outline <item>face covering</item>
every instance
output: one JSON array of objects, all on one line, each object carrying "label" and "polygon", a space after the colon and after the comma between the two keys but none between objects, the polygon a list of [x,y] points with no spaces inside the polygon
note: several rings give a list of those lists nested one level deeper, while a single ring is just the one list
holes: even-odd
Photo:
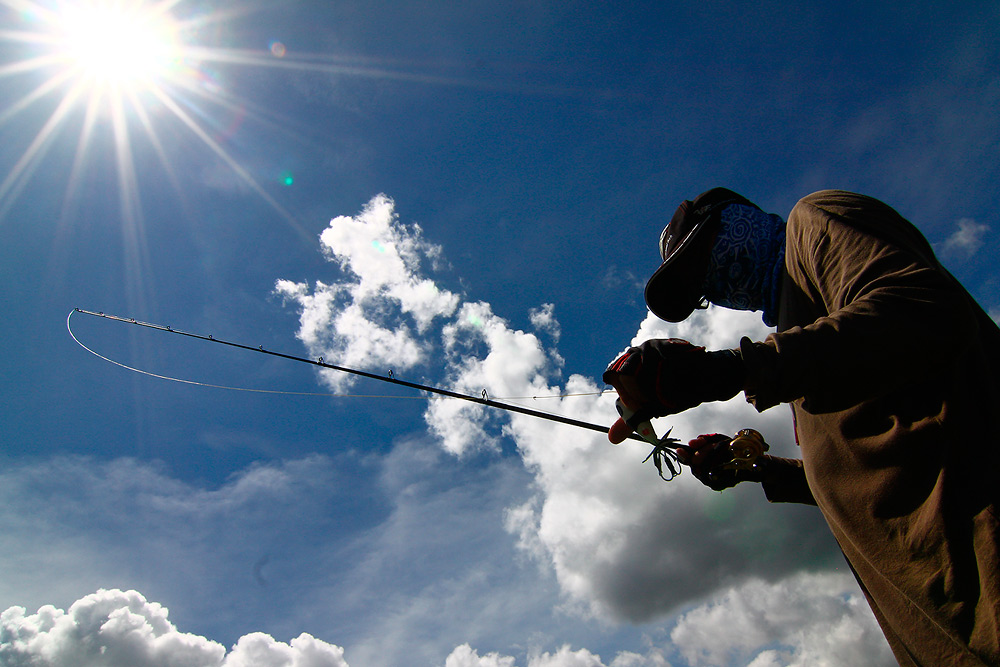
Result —
[{"label": "face covering", "polygon": [[766,213],[755,207],[737,204],[732,204],[720,212],[721,224],[712,249],[704,289],[705,298],[715,305],[738,310],[763,311],[763,321],[769,327],[777,324],[777,307],[784,262],[785,244],[785,223],[780,216]]}]

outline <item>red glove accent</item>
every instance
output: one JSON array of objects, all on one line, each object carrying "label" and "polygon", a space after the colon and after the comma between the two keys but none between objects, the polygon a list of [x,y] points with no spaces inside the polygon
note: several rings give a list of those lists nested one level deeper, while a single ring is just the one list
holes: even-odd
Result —
[{"label": "red glove accent", "polygon": [[635,423],[651,418],[678,413],[707,401],[728,400],[741,390],[745,373],[739,352],[732,350],[710,352],[681,339],[655,339],[629,349],[609,366],[603,375],[603,381],[615,387],[625,405],[636,413],[629,421]]}]

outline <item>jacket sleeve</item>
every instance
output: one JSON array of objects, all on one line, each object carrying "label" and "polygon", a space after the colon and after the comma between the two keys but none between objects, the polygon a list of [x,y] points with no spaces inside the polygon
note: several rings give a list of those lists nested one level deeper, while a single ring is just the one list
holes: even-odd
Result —
[{"label": "jacket sleeve", "polygon": [[801,460],[776,457],[768,457],[767,470],[764,479],[760,482],[769,502],[784,502],[817,505],[809,488]]},{"label": "jacket sleeve", "polygon": [[923,245],[912,242],[916,230],[885,204],[864,197],[858,205],[845,204],[847,193],[834,193],[835,197],[805,197],[790,213],[787,227],[786,278],[781,308],[796,304],[796,318],[801,324],[771,335],[762,344],[744,340],[741,347],[748,373],[746,398],[759,410],[803,398],[802,408],[814,413],[839,411],[950,365],[976,336],[971,335],[977,326],[971,299],[957,281],[937,263],[924,240]]}]

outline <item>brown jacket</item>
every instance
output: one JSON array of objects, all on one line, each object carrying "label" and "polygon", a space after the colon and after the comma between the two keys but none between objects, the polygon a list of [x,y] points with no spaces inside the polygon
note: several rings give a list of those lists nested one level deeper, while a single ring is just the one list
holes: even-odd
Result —
[{"label": "brown jacket", "polygon": [[747,398],[760,411],[785,401],[792,404],[803,466],[787,466],[778,480],[764,484],[771,501],[816,502],[855,572],[901,666],[1000,665],[1000,479],[1000,443],[996,423],[1000,400],[1000,330],[959,283],[939,264],[924,237],[894,210],[875,199],[842,191],[822,191],[804,198],[790,211],[778,330],[762,344],[743,344],[749,375]]}]

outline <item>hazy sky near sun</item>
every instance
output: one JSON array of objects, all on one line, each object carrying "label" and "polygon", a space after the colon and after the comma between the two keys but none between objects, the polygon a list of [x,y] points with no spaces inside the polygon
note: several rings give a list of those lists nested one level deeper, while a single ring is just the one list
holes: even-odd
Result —
[{"label": "hazy sky near sun", "polygon": [[[842,188],[880,197],[922,229],[945,264],[996,319],[1000,311],[996,192],[1000,138],[1000,12],[994,3],[796,3],[509,3],[137,1],[123,14],[93,2],[0,0],[0,265],[6,339],[0,362],[3,431],[0,459],[0,663],[58,665],[573,667],[889,665],[893,660],[862,595],[816,508],[768,504],[757,487],[712,493],[686,474],[664,484],[635,441],[611,446],[604,435],[274,358],[76,313],[68,322],[82,343],[117,362],[160,375],[246,391],[180,383],[131,372],[88,353],[70,338],[66,318],[75,306],[460,391],[609,425],[616,412],[599,376],[624,347],[652,337],[679,337],[716,349],[768,334],[758,314],[709,309],[676,326],[657,321],[644,307],[641,288],[658,263],[656,239],[679,201],[724,184],[781,216],[812,190]],[[753,426],[781,456],[796,455],[787,406],[758,415],[740,397],[656,422],[680,438]]]}]

